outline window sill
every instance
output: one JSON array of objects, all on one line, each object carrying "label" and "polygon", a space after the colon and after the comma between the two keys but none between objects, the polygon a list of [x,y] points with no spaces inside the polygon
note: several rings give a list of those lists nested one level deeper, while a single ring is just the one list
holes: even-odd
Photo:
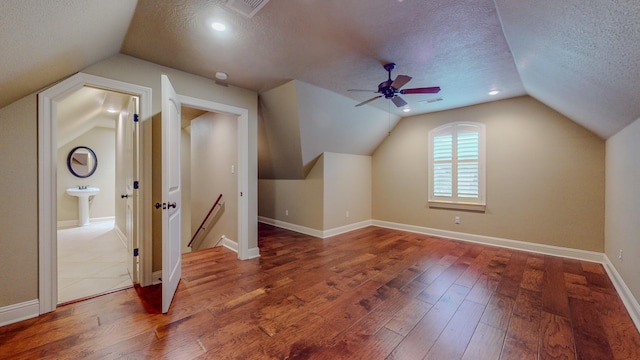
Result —
[{"label": "window sill", "polygon": [[457,203],[438,201],[428,201],[429,208],[437,208],[457,210],[461,210],[481,212],[485,212],[486,208],[485,204],[461,203]]}]

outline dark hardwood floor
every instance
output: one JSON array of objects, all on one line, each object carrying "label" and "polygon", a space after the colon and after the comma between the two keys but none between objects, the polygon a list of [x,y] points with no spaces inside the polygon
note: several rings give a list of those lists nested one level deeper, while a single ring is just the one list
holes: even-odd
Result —
[{"label": "dark hardwood floor", "polygon": [[601,265],[592,263],[450,240],[374,227],[369,227],[323,240],[265,225],[259,225],[261,258],[238,262],[235,254],[221,247],[188,254],[183,257],[183,276],[170,311],[167,315],[159,314],[159,287],[129,289],[60,307],[55,312],[0,328],[0,359],[164,358],[169,359],[534,359],[640,359],[640,336]]}]

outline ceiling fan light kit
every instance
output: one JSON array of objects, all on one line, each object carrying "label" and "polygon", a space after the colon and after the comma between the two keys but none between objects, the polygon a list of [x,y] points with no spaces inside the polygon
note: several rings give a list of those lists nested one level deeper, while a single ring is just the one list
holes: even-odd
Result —
[{"label": "ceiling fan light kit", "polygon": [[388,79],[378,85],[378,91],[351,89],[347,91],[369,91],[380,94],[379,95],[355,105],[356,107],[364,105],[377,99],[383,97],[390,100],[399,108],[406,106],[408,103],[397,94],[433,94],[437,93],[442,89],[438,86],[432,87],[412,88],[408,89],[399,89],[408,83],[413,78],[406,75],[398,75],[393,81],[391,78],[391,72],[395,69],[396,65],[395,63],[388,63],[383,66],[388,73]]}]

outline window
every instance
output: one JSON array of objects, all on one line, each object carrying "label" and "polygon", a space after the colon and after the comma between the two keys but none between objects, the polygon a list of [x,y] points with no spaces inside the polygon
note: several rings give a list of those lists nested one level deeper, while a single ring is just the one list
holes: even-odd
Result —
[{"label": "window", "polygon": [[469,210],[484,211],[486,203],[485,194],[485,172],[484,137],[485,130],[483,124],[467,122],[458,122],[441,126],[429,132],[429,207],[436,207]]}]

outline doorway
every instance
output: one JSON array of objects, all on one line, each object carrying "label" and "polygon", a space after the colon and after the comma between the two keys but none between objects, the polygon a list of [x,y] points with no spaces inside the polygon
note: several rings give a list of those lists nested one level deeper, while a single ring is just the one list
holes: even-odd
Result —
[{"label": "doorway", "polygon": [[[58,108],[62,101],[84,87],[88,87],[128,94],[139,98],[139,119],[150,119],[151,107],[151,88],[116,81],[86,74],[79,73],[38,94],[38,155],[39,161],[38,165],[39,175],[38,183],[39,213],[39,306],[41,314],[54,310],[58,302],[57,226],[58,196],[57,173],[66,169],[58,167],[57,141],[58,123]],[[150,188],[148,193],[141,190],[134,201],[135,214],[138,214],[132,236],[140,252],[151,247],[146,241],[137,241],[151,224],[149,217],[145,212],[138,211],[136,203],[147,201],[150,194]],[[151,283],[150,259],[144,256],[135,257],[134,254],[128,254],[131,268],[137,268],[138,261],[140,272],[138,279],[143,286]],[[150,149],[150,124],[147,131],[143,125],[139,133],[138,145],[141,152]],[[138,159],[132,159],[139,164],[138,182],[150,178],[150,165]]]},{"label": "doorway", "polygon": [[[133,204],[134,145],[135,136],[134,114],[138,113],[138,97],[123,93],[88,86],[84,86],[58,103],[56,115],[57,181],[57,228],[58,304],[84,299],[132,286],[136,282],[137,268],[132,268],[129,254],[133,252],[134,221]],[[86,205],[84,218],[80,210],[83,201]]]},{"label": "doorway", "polygon": [[180,95],[181,106],[223,116],[231,116],[236,122],[236,159],[233,168],[221,169],[221,171],[234,172],[235,186],[236,195],[233,201],[237,204],[234,211],[237,213],[237,239],[226,239],[223,244],[237,253],[240,260],[254,258],[259,256],[259,248],[249,248],[249,199],[246,192],[249,187],[249,146],[248,141],[249,137],[248,110],[228,105],[182,95]]},{"label": "doorway", "polygon": [[218,246],[225,246],[237,252],[238,228],[238,218],[237,207],[239,194],[237,169],[238,153],[238,116],[224,113],[204,111],[182,105],[181,115],[182,119],[181,162],[183,209],[182,213],[183,219],[182,253]]}]

